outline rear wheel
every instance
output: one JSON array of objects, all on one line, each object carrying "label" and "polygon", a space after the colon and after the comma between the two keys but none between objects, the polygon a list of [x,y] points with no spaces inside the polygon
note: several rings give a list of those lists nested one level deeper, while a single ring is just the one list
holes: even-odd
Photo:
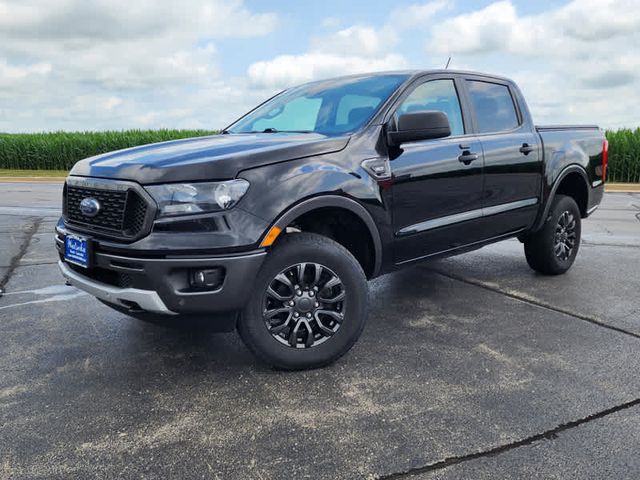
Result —
[{"label": "rear wheel", "polygon": [[260,359],[276,367],[284,369],[304,369],[324,366],[336,360],[349,350],[361,334],[367,315],[367,288],[365,275],[360,265],[350,252],[336,242],[326,237],[310,233],[296,233],[282,238],[271,250],[256,280],[251,299],[242,313],[238,325],[239,332],[247,347]]},{"label": "rear wheel", "polygon": [[564,273],[571,267],[574,262],[579,249],[581,236],[581,218],[580,211],[574,199],[563,195],[557,195],[553,200],[548,217],[542,229],[526,238],[524,243],[525,255],[528,263],[531,268],[543,274],[550,275],[556,275]]}]

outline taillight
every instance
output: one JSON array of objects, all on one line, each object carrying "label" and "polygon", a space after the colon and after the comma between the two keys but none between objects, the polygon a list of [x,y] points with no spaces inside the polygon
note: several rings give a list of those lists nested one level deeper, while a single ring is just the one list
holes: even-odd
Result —
[{"label": "taillight", "polygon": [[608,153],[609,143],[607,139],[606,138],[603,142],[602,159],[602,180],[604,183],[606,176],[606,172],[608,161]]}]

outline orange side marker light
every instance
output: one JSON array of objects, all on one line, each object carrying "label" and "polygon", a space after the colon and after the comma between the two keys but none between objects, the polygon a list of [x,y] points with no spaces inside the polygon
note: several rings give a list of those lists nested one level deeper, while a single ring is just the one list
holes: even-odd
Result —
[{"label": "orange side marker light", "polygon": [[267,247],[272,245],[275,241],[279,234],[281,233],[282,229],[276,226],[273,226],[269,231],[263,240],[260,245],[262,247]]}]

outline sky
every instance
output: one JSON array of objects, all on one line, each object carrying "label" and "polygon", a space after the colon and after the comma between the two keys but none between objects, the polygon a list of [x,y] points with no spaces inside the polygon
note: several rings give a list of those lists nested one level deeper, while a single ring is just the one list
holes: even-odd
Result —
[{"label": "sky", "polygon": [[507,76],[517,80],[528,102],[536,123],[595,123],[608,128],[640,126],[640,0],[504,0],[494,1],[438,0],[425,1],[329,0],[315,1],[289,0],[0,0],[0,131],[11,132],[142,129],[153,128],[222,128],[264,99],[285,88],[308,81],[347,74],[387,70],[443,68],[451,56],[450,68],[473,70]]}]

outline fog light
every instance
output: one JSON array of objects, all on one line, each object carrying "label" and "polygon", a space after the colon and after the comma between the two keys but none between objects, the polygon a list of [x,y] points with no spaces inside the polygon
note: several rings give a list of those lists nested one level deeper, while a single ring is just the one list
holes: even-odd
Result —
[{"label": "fog light", "polygon": [[220,287],[224,278],[224,269],[220,267],[216,267],[218,268],[191,270],[190,283],[193,288],[204,289],[216,289]]}]

